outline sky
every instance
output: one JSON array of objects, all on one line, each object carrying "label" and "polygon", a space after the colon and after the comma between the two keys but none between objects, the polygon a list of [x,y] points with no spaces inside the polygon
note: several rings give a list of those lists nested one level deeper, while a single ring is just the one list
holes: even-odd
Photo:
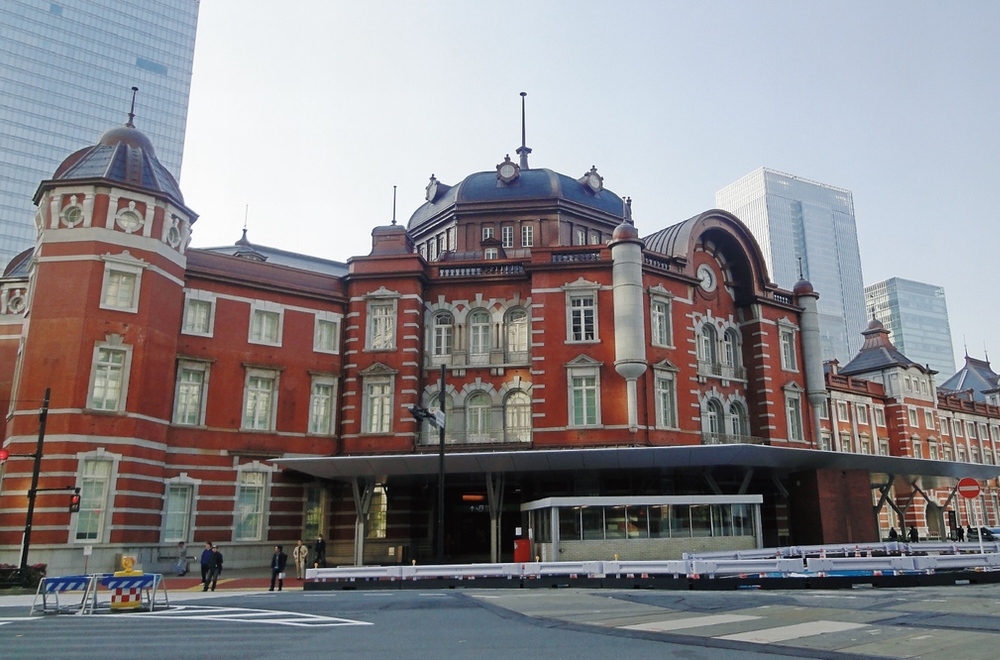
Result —
[{"label": "sky", "polygon": [[371,229],[392,222],[393,186],[397,186],[396,218],[402,224],[421,205],[429,176],[454,185],[473,172],[491,170],[521,143],[521,91],[525,91],[530,164],[578,177],[595,165],[613,192],[631,197],[634,221],[644,236],[714,207],[714,192],[762,166],[852,191],[865,284],[896,276],[944,286],[958,367],[965,352],[983,358],[984,346],[1000,362],[1000,287],[998,283],[1000,144],[1000,3],[991,0],[939,1],[671,1],[510,0],[503,2],[288,0],[281,3],[249,3],[244,0],[201,0],[181,186],[187,205],[201,216],[194,228],[194,247],[233,244],[246,224],[251,242],[340,261],[371,252]]}]

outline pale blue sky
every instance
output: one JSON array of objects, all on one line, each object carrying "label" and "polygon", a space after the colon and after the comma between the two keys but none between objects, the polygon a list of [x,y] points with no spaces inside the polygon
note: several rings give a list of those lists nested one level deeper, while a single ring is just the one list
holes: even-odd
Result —
[{"label": "pale blue sky", "polygon": [[392,185],[398,185],[398,219],[403,224],[421,203],[430,173],[449,185],[476,171],[491,170],[520,144],[520,91],[527,91],[529,163],[577,177],[596,164],[610,190],[633,199],[634,220],[643,236],[714,206],[714,192],[762,165],[853,191],[865,283],[896,276],[945,286],[957,357],[965,336],[971,354],[982,357],[984,343],[1000,361],[997,198],[1000,188],[1000,3],[993,1],[945,2],[616,2],[383,2],[202,0],[182,183],[187,203],[202,216],[195,228],[194,246],[228,244],[238,239],[249,204],[249,237],[254,242],[339,260],[370,252],[372,228],[391,221]]}]

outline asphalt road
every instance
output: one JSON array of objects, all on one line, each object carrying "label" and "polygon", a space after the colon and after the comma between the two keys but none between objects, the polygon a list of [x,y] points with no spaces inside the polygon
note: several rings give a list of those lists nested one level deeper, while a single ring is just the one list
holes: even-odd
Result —
[{"label": "asphalt road", "polygon": [[0,658],[105,659],[118,657],[231,659],[332,657],[337,658],[477,658],[510,660],[568,658],[575,660],[648,657],[693,660],[755,660],[773,656],[835,659],[890,657],[960,659],[995,658],[1000,647],[1000,585],[975,585],[898,590],[681,592],[554,590],[451,590],[435,591],[171,593],[171,608],[153,613],[27,616],[32,597],[0,597]]}]

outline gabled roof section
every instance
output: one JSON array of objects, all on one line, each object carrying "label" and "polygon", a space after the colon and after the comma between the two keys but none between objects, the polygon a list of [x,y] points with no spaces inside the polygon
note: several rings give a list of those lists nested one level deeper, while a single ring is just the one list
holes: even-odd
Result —
[{"label": "gabled roof section", "polygon": [[234,245],[203,248],[197,248],[198,251],[231,256],[294,268],[315,273],[340,277],[345,276],[348,272],[348,266],[344,263],[278,249],[251,243],[247,238],[245,228],[242,237]]},{"label": "gabled roof section", "polygon": [[862,332],[865,339],[862,347],[857,356],[845,366],[839,369],[839,374],[845,376],[881,371],[888,368],[897,367],[907,368],[914,367],[925,373],[933,373],[925,367],[907,358],[896,349],[889,338],[889,333],[880,321],[873,319],[870,323],[868,329]]},{"label": "gabled roof section", "polygon": [[987,402],[985,392],[996,391],[1000,384],[1000,376],[993,371],[988,360],[979,360],[966,355],[965,364],[959,371],[939,386],[938,390],[947,393],[956,393],[970,390],[974,401]]}]

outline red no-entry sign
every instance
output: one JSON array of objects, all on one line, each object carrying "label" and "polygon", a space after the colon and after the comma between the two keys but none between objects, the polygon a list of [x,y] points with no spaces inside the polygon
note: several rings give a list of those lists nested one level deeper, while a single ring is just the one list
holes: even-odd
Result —
[{"label": "red no-entry sign", "polygon": [[958,483],[957,488],[959,494],[964,497],[970,499],[976,498],[980,493],[980,485],[975,479],[966,477],[961,479]]}]

